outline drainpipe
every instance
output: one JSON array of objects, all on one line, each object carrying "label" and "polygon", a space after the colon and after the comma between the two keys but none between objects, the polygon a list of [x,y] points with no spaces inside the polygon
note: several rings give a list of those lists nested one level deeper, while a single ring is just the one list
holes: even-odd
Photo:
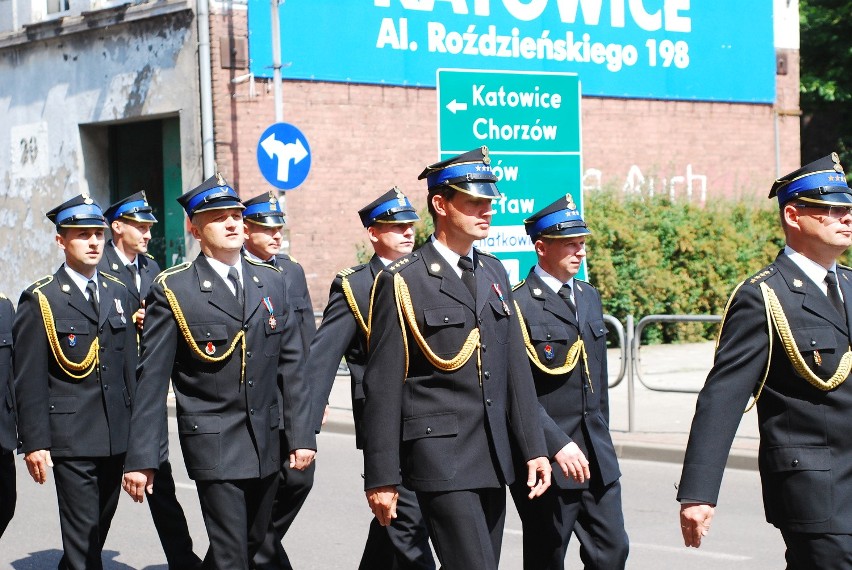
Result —
[{"label": "drainpipe", "polygon": [[202,145],[203,180],[215,175],[214,133],[213,128],[213,114],[211,68],[209,17],[209,9],[208,0],[197,0],[198,51],[199,69],[200,102]]}]

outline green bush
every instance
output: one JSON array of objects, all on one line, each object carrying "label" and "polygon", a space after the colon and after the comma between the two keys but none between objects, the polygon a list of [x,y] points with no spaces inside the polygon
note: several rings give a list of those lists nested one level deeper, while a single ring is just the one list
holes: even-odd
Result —
[{"label": "green bush", "polygon": [[[779,224],[777,208],[770,204],[759,206],[747,202],[715,201],[702,206],[666,197],[628,197],[612,191],[589,192],[585,197],[585,218],[593,233],[588,240],[588,265],[590,280],[601,292],[605,312],[624,322],[631,313],[635,319],[652,314],[721,315],[733,287],[742,280],[770,262],[784,245],[783,234]],[[713,338],[717,329],[715,324],[689,323],[663,325],[647,328],[645,342],[693,341]]]}]

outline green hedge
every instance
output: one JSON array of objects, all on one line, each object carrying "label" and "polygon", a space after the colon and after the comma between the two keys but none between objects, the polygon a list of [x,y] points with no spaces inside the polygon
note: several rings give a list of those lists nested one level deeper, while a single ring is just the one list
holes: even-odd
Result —
[{"label": "green hedge", "polygon": [[[605,312],[625,323],[628,314],[637,319],[652,314],[721,315],[734,286],[773,260],[784,244],[775,200],[748,201],[716,200],[700,205],[666,197],[626,196],[622,192],[602,190],[586,193],[584,203],[585,218],[592,232],[587,243],[589,279],[601,292]],[[714,339],[717,328],[715,324],[689,323],[646,327],[643,342],[687,342]],[[418,248],[432,232],[431,218],[424,208],[416,226],[416,241]],[[368,259],[365,243],[359,247],[359,257]]]}]

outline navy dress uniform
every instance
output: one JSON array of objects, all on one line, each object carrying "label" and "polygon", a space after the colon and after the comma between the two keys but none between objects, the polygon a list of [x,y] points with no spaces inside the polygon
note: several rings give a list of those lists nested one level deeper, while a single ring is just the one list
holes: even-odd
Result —
[{"label": "navy dress uniform", "polygon": [[[312,345],[308,362],[309,380],[313,394],[313,424],[317,432],[321,429],[322,418],[341,358],[345,357],[350,374],[352,402],[357,449],[363,449],[363,412],[365,397],[362,382],[367,361],[371,294],[376,277],[385,267],[383,260],[375,253],[368,263],[345,269],[337,274],[330,287],[329,298],[319,329]],[[367,540],[359,566],[360,570],[401,569],[434,569],[435,565],[428,539],[428,532],[414,492],[400,484],[397,516],[388,527],[381,526],[375,516],[371,522]],[[367,228],[375,224],[412,223],[420,218],[407,198],[394,188],[358,211],[363,226]]]},{"label": "navy dress uniform", "polygon": [[16,409],[12,370],[12,356],[13,340],[12,327],[14,316],[14,309],[11,302],[5,295],[0,293],[0,539],[14,515],[17,497],[14,453],[18,446],[16,423]]},{"label": "navy dress uniform", "polygon": [[[87,297],[78,282],[87,278],[69,268],[70,255],[66,250],[66,263],[53,275],[41,279],[31,285],[21,294],[13,329],[14,343],[28,348],[14,353],[15,390],[18,412],[18,427],[21,451],[26,454],[47,449],[53,461],[64,553],[59,568],[102,568],[101,553],[119,497],[122,468],[127,445],[137,358],[135,328],[130,321],[132,306],[127,289],[120,281],[105,273],[95,271]],[[47,213],[59,233],[85,228],[103,229],[106,225],[100,207],[84,194],[73,198]]]},{"label": "navy dress uniform", "polygon": [[[463,568],[496,569],[499,560],[505,511],[505,486],[516,480],[512,449],[513,442],[523,460],[545,456],[545,448],[531,374],[523,358],[523,342],[505,269],[495,257],[473,249],[474,279],[470,289],[458,275],[448,248],[433,239],[412,253],[397,260],[378,275],[374,292],[369,357],[363,383],[366,400],[363,414],[365,490],[402,484],[415,491],[441,565],[446,569]],[[430,192],[453,191],[493,200],[500,196],[485,151],[478,149],[427,168],[420,178],[428,178]]]},{"label": "navy dress uniform", "polygon": [[[204,562],[204,568],[247,569],[267,529],[280,466],[279,431],[282,416],[293,447],[315,449],[315,435],[308,424],[309,407],[302,380],[303,351],[297,328],[292,325],[287,291],[280,272],[268,265],[250,263],[238,254],[242,278],[231,288],[214,268],[214,260],[202,254],[193,262],[181,264],[161,273],[148,294],[138,378],[137,400],[131,423],[131,440],[124,472],[156,469],[159,464],[159,437],[152,437],[149,426],[160,422],[166,402],[169,376],[173,384],[181,449],[190,478],[195,481],[211,545]],[[218,174],[178,199],[190,218],[208,210],[243,208],[235,192]]]},{"label": "navy dress uniform", "polygon": [[[766,520],[780,530],[785,541],[788,569],[852,567],[852,441],[848,436],[852,398],[850,334],[852,319],[852,270],[826,261],[838,257],[850,241],[842,236],[852,224],[852,195],[836,153],[807,165],[775,182],[769,196],[778,198],[785,220],[786,247],[773,262],[738,285],[726,306],[713,365],[697,401],[677,496],[682,505],[681,522],[686,544],[702,531],[688,515],[696,505],[716,505],[727,456],[741,417],[751,396],[755,399],[761,440],[758,458]],[[795,214],[799,227],[817,227],[816,233],[802,236],[789,225]],[[825,257],[818,263],[804,254],[802,243]]]},{"label": "navy dress uniform", "polygon": [[[291,469],[287,459],[290,448],[285,427],[282,423],[280,430],[282,459],[278,487],[272,509],[271,521],[262,544],[252,560],[256,570],[277,569],[292,570],[292,566],[282,543],[283,538],[302,507],[313,485],[315,470],[314,462],[305,470]],[[282,273],[288,293],[293,318],[292,325],[298,328],[304,354],[307,355],[316,330],[312,304],[303,267],[287,254],[279,253],[272,256],[255,255],[246,244],[243,251],[246,258],[278,268]],[[243,217],[248,229],[254,226],[279,229],[285,225],[285,218],[275,193],[271,191],[242,202],[244,206]],[[304,384],[306,390],[310,390],[310,381]]]},{"label": "navy dress uniform", "polygon": [[[167,411],[162,417],[160,443],[160,463],[154,485],[154,490],[148,501],[155,527],[170,568],[175,569],[191,569],[199,566],[202,562],[194,553],[185,514],[176,496],[176,488],[169,458],[169,441]],[[119,251],[112,239],[106,244],[99,269],[123,282],[131,296],[131,315],[144,305],[144,301],[154,280],[161,270],[155,259],[146,252],[136,254],[132,261]],[[144,191],[139,191],[109,206],[104,212],[107,223],[111,226],[116,220],[148,224],[158,223]]]},{"label": "navy dress uniform", "polygon": [[[552,458],[569,443],[575,442],[589,462],[590,478],[580,482],[566,476],[555,461],[551,487],[536,501],[528,501],[526,487],[518,482],[510,488],[523,524],[524,569],[562,569],[571,534],[576,532],[581,544],[580,552],[585,568],[612,570],[624,567],[628,552],[628,543],[621,506],[620,471],[609,428],[608,387],[605,326],[600,295],[590,284],[571,277],[566,284],[542,269],[540,253],[540,262],[515,289],[514,295],[523,327],[524,339],[537,392],[548,454]],[[526,231],[533,241],[575,238],[591,234],[569,195],[561,198],[525,220]],[[564,299],[559,290],[574,292]]]}]

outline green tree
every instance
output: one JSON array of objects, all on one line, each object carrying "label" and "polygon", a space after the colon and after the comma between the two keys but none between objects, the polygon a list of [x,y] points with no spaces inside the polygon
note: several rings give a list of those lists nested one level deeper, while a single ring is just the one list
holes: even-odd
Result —
[{"label": "green tree", "polygon": [[852,42],[849,37],[849,23],[852,16],[852,3],[848,0],[800,0],[799,5],[801,38],[800,57],[800,73],[801,107],[803,112],[802,131],[802,162],[806,163],[821,157],[829,150],[837,150],[844,165],[852,167],[852,62]]}]

